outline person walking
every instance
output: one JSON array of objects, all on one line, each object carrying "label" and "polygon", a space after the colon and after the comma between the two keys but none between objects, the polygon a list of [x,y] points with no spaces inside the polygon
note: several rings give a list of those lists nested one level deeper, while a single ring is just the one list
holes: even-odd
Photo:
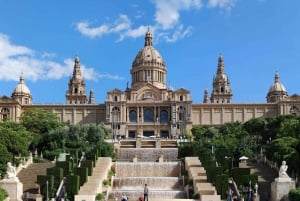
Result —
[{"label": "person walking", "polygon": [[144,191],[144,201],[148,201],[148,194],[149,190],[148,189],[147,184],[145,184]]}]

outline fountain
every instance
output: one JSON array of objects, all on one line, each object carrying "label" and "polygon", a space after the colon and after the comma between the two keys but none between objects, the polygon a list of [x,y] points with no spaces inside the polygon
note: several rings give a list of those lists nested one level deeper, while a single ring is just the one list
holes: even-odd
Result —
[{"label": "fountain", "polygon": [[[117,152],[117,160],[114,165],[115,175],[112,180],[112,189],[109,195],[108,199],[120,198],[124,193],[131,200],[137,200],[137,198],[143,194],[144,185],[147,184],[149,191],[149,199],[184,199],[187,197],[184,188],[184,179],[181,175],[181,162],[177,160],[178,154],[178,149],[174,147],[174,143],[169,143],[173,146],[168,147],[166,143],[163,143],[163,147],[149,148],[151,144],[141,141],[142,146],[138,148],[135,147],[127,148],[134,145],[127,142],[122,147],[122,141],[120,147]],[[148,144],[149,146],[144,146]]]}]

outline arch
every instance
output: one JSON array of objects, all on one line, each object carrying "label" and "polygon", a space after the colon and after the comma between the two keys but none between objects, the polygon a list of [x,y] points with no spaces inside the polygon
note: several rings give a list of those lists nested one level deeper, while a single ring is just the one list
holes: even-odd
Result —
[{"label": "arch", "polygon": [[168,123],[168,112],[165,110],[161,110],[160,113],[160,123]]},{"label": "arch", "polygon": [[184,100],[184,96],[182,95],[180,95],[180,101],[183,101]]},{"label": "arch", "polygon": [[185,119],[185,108],[182,106],[181,105],[178,109],[178,120],[180,121],[184,121]]},{"label": "arch", "polygon": [[4,107],[4,108],[1,109],[1,120],[7,120],[9,117],[10,112],[9,108]]},{"label": "arch", "polygon": [[144,122],[154,122],[154,113],[152,109],[148,108],[144,110]]},{"label": "arch", "polygon": [[129,113],[129,122],[137,122],[137,112],[135,110],[131,110]]}]

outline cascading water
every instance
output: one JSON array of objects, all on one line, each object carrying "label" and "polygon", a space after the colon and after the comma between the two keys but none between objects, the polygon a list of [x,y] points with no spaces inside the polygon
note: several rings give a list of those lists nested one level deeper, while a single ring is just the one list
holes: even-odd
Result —
[{"label": "cascading water", "polygon": [[122,148],[118,150],[117,157],[118,159],[123,160],[132,161],[133,158],[136,157],[141,161],[156,161],[162,155],[163,155],[165,160],[168,161],[172,161],[177,160],[178,156],[178,148]]},{"label": "cascading water", "polygon": [[[113,179],[112,190],[109,195],[109,199],[117,198],[119,199],[124,193],[131,200],[137,200],[143,193],[144,185],[147,184],[149,191],[149,201],[151,198],[168,199],[175,199],[186,198],[186,194],[183,188],[184,183],[181,174],[181,162],[177,161],[178,153],[177,148],[123,148],[118,151],[118,157],[119,161],[115,162],[115,176]],[[124,162],[127,161],[133,161],[134,156],[137,158],[137,162]],[[163,162],[158,160],[162,155],[164,160]]]}]

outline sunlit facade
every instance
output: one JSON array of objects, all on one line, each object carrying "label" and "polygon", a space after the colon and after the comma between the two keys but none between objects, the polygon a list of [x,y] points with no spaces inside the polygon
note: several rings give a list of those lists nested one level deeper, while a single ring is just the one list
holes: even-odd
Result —
[{"label": "sunlit facade", "polygon": [[212,82],[212,91],[210,96],[208,90],[204,91],[203,103],[193,103],[190,93],[188,89],[180,88],[175,90],[166,85],[167,75],[167,69],[163,58],[157,50],[153,47],[152,38],[152,33],[148,30],[145,36],[145,41],[144,46],[137,54],[133,62],[130,70],[131,78],[131,85],[126,87],[125,91],[112,87],[112,90],[107,92],[107,97],[104,103],[95,103],[94,95],[94,91],[90,91],[88,98],[85,89],[85,81],[81,74],[80,61],[77,55],[74,61],[74,67],[73,74],[67,86],[66,97],[66,103],[62,104],[33,104],[30,91],[26,85],[23,73],[20,77],[20,81],[13,91],[11,97],[6,96],[0,97],[0,120],[10,119],[14,121],[18,122],[21,114],[24,110],[31,108],[49,109],[58,115],[59,119],[63,122],[68,122],[74,124],[94,123],[98,124],[104,122],[107,126],[112,128],[114,137],[124,137],[128,138],[145,137],[153,137],[176,138],[185,137],[185,133],[195,125],[219,125],[229,122],[245,122],[253,118],[262,117],[264,118],[272,116],[291,114],[300,115],[300,98],[297,94],[289,96],[284,86],[280,81],[278,72],[275,73],[274,83],[271,85],[266,97],[267,103],[241,104],[232,102],[233,93],[230,86],[229,78],[226,74],[225,69],[225,63],[222,54],[217,60],[217,70]]}]

